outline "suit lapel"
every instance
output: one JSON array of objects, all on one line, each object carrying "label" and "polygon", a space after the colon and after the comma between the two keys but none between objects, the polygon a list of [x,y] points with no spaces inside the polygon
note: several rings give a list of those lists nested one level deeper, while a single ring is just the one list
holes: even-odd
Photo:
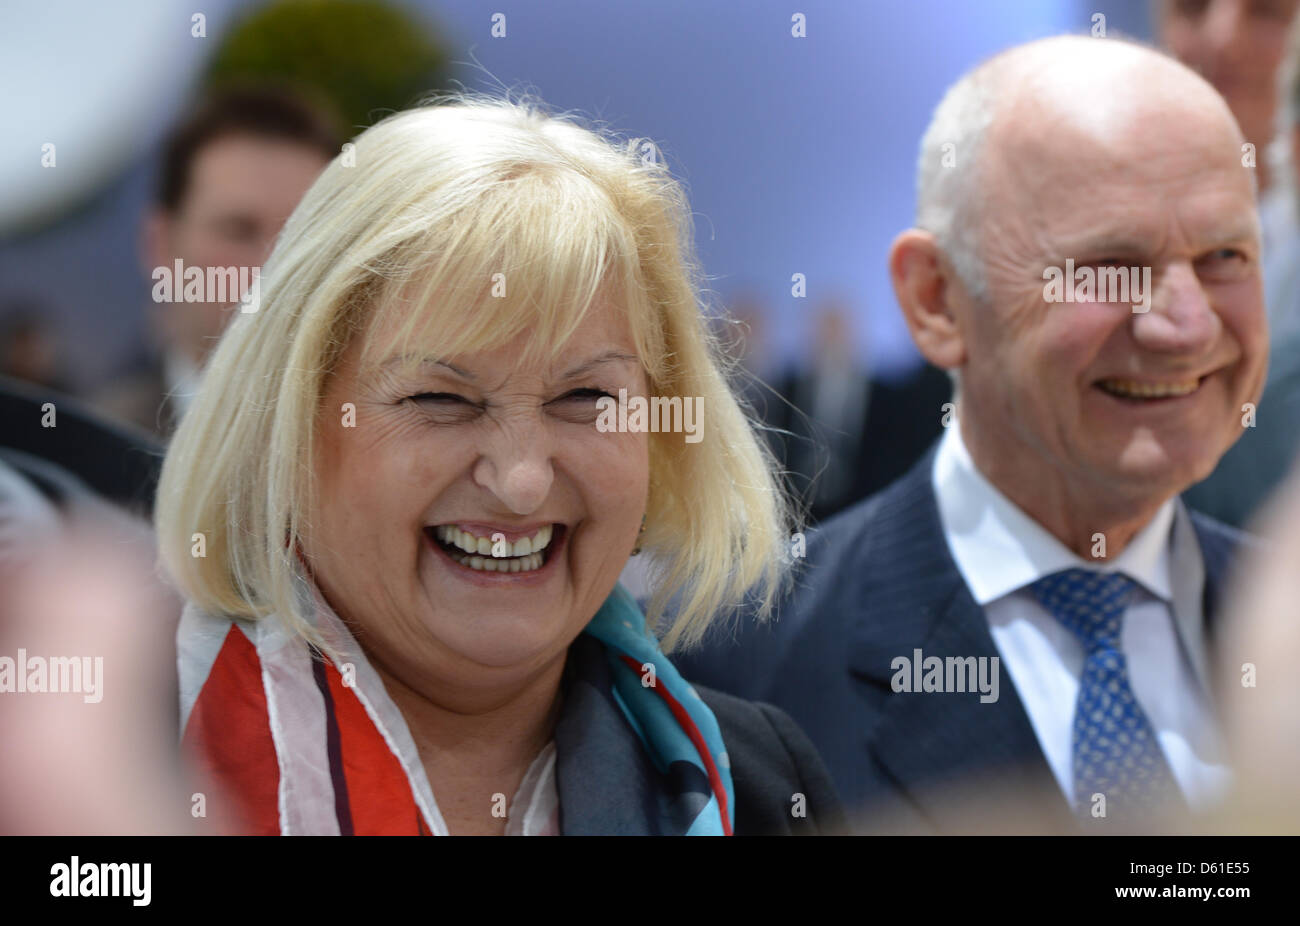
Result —
[{"label": "suit lapel", "polygon": [[[1055,782],[1017,692],[998,658],[998,700],[983,704],[978,692],[894,692],[889,685],[896,672],[891,664],[900,655],[914,661],[916,648],[926,657],[999,657],[984,614],[969,592],[947,548],[930,479],[933,449],[883,498],[872,542],[882,553],[864,558],[864,601],[872,602],[855,623],[848,656],[850,672],[884,702],[877,724],[867,735],[869,752],[930,819],[943,818],[943,797],[934,791],[947,784],[996,776],[996,784],[1011,793],[1052,795],[1047,813],[1056,815],[1062,826],[1073,827],[1068,806]],[[1033,821],[1042,825],[1042,807]]]},{"label": "suit lapel", "polygon": [[1204,586],[1201,603],[1205,645],[1209,663],[1206,679],[1216,713],[1222,699],[1221,680],[1215,666],[1220,624],[1219,611],[1230,578],[1235,556],[1242,545],[1254,546],[1257,542],[1248,535],[1225,526],[1189,508],[1190,518],[1204,565]]},{"label": "suit lapel", "polygon": [[1240,540],[1209,519],[1195,511],[1189,511],[1193,527],[1200,547],[1205,569],[1205,583],[1202,604],[1208,640],[1212,641],[1215,628],[1218,609],[1229,575],[1235,552]]}]

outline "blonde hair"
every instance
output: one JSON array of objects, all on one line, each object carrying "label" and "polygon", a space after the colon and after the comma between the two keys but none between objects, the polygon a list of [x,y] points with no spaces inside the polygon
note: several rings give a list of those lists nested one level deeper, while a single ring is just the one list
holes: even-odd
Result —
[{"label": "blonde hair", "polygon": [[[556,351],[579,325],[599,292],[617,292],[654,395],[703,398],[710,424],[702,442],[687,444],[680,434],[650,433],[650,483],[643,545],[661,566],[648,626],[657,627],[671,600],[674,612],[661,633],[664,650],[696,644],[713,621],[745,601],[764,619],[783,583],[791,514],[770,453],[727,384],[727,365],[705,319],[685,193],[642,139],[624,141],[545,110],[536,102],[458,95],[390,116],[355,139],[355,148],[334,159],[290,217],[262,274],[260,310],[237,316],[208,362],[201,389],[170,444],[159,487],[156,519],[163,563],[185,595],[202,610],[249,620],[276,614],[293,631],[329,653],[296,601],[302,572],[294,551],[310,526],[315,421],[328,376],[355,336],[369,353],[377,318],[398,312],[395,340],[435,347],[439,356],[490,349],[530,330],[529,349]],[[496,274],[504,274],[506,297],[488,299]],[[206,539],[206,556],[192,555],[197,533]]]}]

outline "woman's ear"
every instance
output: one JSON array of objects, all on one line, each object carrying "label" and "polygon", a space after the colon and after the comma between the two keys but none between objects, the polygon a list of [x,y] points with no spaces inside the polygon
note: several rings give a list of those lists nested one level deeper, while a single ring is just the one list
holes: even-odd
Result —
[{"label": "woman's ear", "polygon": [[951,369],[962,366],[966,358],[964,336],[953,310],[953,297],[962,290],[932,233],[913,228],[903,232],[895,240],[890,250],[888,264],[896,296],[915,344],[924,357],[937,367]]}]

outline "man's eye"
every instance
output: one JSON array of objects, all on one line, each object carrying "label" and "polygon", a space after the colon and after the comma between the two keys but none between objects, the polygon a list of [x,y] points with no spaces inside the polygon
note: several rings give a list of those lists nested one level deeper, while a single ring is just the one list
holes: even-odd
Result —
[{"label": "man's eye", "polygon": [[1238,248],[1221,248],[1209,252],[1195,262],[1196,272],[1201,279],[1211,282],[1219,282],[1230,283],[1240,281],[1256,270],[1250,255]]},{"label": "man's eye", "polygon": [[1210,252],[1202,257],[1197,263],[1204,269],[1236,269],[1249,263],[1249,257],[1242,251],[1235,248],[1221,248]]}]

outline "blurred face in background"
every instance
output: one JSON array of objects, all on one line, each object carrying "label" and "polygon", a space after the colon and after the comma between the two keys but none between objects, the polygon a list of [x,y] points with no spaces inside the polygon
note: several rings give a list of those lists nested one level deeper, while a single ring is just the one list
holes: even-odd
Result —
[{"label": "blurred face in background", "polygon": [[[160,209],[150,217],[146,230],[146,252],[150,274],[155,266],[173,267],[177,258],[187,267],[260,267],[268,256],[280,229],[327,163],[319,151],[295,142],[242,134],[219,137],[199,150],[192,164],[185,193],[176,211]],[[179,302],[158,304],[158,326],[167,348],[184,353],[194,365],[200,365],[224,329],[231,307],[243,294],[241,290],[231,301],[211,303]]]},{"label": "blurred face in background", "polygon": [[1238,122],[1247,141],[1255,145],[1261,190],[1269,186],[1268,166],[1262,152],[1275,133],[1274,115],[1278,102],[1276,80],[1285,49],[1288,26],[1296,13],[1300,0],[1161,0],[1158,7],[1158,28],[1162,42],[1172,55],[1199,72],[1223,95]]}]

